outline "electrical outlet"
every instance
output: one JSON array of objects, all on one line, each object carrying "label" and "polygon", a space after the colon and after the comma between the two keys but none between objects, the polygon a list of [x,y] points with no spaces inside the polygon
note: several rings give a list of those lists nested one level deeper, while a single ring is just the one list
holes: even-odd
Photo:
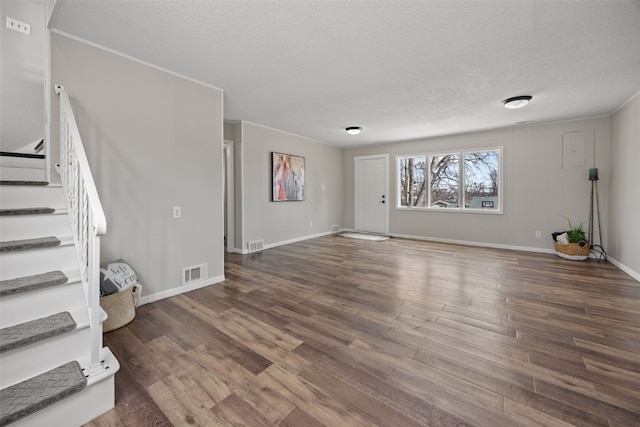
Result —
[{"label": "electrical outlet", "polygon": [[181,216],[181,207],[177,206],[176,206],[174,207],[173,208],[173,218],[180,218]]},{"label": "electrical outlet", "polygon": [[535,238],[540,239],[541,237],[541,231],[535,231]]},{"label": "electrical outlet", "polygon": [[31,34],[31,27],[30,25],[14,19],[7,16],[6,21],[6,27],[13,30],[29,35]]}]

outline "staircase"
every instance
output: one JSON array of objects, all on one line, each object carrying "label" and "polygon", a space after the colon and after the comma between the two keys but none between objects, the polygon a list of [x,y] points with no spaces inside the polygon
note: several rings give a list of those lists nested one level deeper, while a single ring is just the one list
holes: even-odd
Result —
[{"label": "staircase", "polygon": [[[114,376],[119,368],[118,362],[108,348],[102,346],[102,324],[106,316],[97,303],[95,274],[91,272],[96,261],[87,259],[92,223],[81,212],[92,212],[79,188],[84,184],[78,180],[71,188],[85,202],[79,202],[65,190],[69,186],[63,177],[64,185],[24,179],[23,175],[1,166],[0,203],[0,426],[80,426],[114,407]],[[66,159],[69,166],[75,162],[76,152]],[[74,174],[81,168],[74,166]]]}]

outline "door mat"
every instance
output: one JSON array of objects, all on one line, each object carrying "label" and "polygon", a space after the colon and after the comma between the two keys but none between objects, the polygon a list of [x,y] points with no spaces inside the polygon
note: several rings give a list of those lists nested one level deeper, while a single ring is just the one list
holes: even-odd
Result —
[{"label": "door mat", "polygon": [[344,233],[339,236],[344,237],[357,239],[377,242],[386,240],[390,237],[389,236],[377,235],[349,232],[351,233]]}]

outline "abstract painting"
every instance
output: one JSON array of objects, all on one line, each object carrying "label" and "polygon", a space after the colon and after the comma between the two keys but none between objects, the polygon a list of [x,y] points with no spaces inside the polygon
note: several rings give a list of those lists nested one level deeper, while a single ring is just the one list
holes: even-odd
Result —
[{"label": "abstract painting", "polygon": [[305,161],[304,157],[287,154],[272,152],[272,201],[305,201]]}]

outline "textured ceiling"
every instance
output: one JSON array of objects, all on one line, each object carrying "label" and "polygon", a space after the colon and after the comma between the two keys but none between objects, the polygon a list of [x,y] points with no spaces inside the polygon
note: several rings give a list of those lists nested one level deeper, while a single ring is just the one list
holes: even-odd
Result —
[{"label": "textured ceiling", "polygon": [[[121,1],[109,0],[79,1],[57,0],[50,27],[223,89],[225,120],[246,120],[343,147],[357,146],[513,126],[518,122],[537,123],[609,115],[640,89],[640,1],[498,1]],[[533,95],[533,102],[521,110],[508,110],[502,107],[502,99],[523,94]],[[353,137],[343,132],[346,126],[363,126],[362,134]]]}]

